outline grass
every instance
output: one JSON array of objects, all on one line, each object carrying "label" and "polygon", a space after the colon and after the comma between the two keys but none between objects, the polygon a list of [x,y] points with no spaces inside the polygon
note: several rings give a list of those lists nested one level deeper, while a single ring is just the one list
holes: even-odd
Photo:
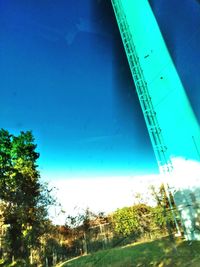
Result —
[{"label": "grass", "polygon": [[173,245],[168,238],[163,238],[155,241],[134,244],[123,247],[106,250],[94,253],[89,255],[76,258],[59,265],[59,267],[100,267],[147,267],[151,266],[164,267],[166,266],[171,267],[184,267],[188,266],[193,267],[200,267],[200,242],[196,241],[192,242],[192,243],[178,239],[176,241],[176,250],[174,250]]}]

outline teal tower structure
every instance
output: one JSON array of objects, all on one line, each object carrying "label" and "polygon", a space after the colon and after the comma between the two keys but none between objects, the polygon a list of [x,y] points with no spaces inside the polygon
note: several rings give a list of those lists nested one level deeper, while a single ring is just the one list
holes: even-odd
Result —
[{"label": "teal tower structure", "polygon": [[200,128],[173,62],[166,46],[155,17],[147,0],[111,0],[127,57],[146,124],[161,175],[167,191],[172,193],[179,212],[185,236],[187,240],[200,240]]}]

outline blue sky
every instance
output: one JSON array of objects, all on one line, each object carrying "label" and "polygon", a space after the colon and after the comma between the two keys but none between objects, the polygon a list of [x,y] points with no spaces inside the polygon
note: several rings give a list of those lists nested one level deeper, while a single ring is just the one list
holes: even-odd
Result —
[{"label": "blue sky", "polygon": [[[14,133],[24,130],[32,129],[40,154],[39,166],[45,178],[61,176],[70,177],[76,176],[121,175],[132,175],[157,173],[157,167],[129,70],[110,3],[106,0],[77,0],[75,5],[73,0],[48,1],[20,0],[1,0],[0,5],[0,71],[1,75],[0,84],[1,91],[0,104],[0,127],[5,128]],[[167,44],[198,118],[200,120],[199,90],[200,78],[199,74],[200,64],[200,4],[194,0],[170,0],[166,1],[152,0],[151,4],[165,38]]]}]

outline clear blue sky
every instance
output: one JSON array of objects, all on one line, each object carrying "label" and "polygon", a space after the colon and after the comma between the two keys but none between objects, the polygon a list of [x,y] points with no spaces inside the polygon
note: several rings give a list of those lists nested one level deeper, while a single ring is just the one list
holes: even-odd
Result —
[{"label": "clear blue sky", "polygon": [[[68,177],[86,175],[131,175],[157,173],[157,166],[145,126],[121,42],[110,2],[106,0],[73,0],[44,0],[40,1],[30,0],[0,0],[0,7],[0,111],[0,127],[17,134],[22,130],[32,130],[36,140],[40,154],[39,164],[43,174],[47,177],[49,173],[64,175]],[[199,73],[200,65],[200,4],[194,0],[151,0],[151,4],[167,43],[169,49],[199,120],[200,116],[199,91],[200,77]]]}]

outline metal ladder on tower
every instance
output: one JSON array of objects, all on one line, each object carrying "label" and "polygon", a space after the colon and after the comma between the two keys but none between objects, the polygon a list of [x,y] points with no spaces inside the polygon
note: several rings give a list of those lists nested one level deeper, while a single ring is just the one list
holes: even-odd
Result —
[{"label": "metal ladder on tower", "polygon": [[112,0],[113,7],[116,17],[122,39],[129,64],[132,75],[135,85],[137,93],[144,116],[144,117],[150,137],[159,168],[161,173],[165,174],[170,173],[173,169],[172,163],[170,159],[167,155],[167,148],[163,141],[162,132],[157,119],[156,113],[153,106],[152,102],[151,97],[148,90],[148,86],[146,82],[134,44],[133,40],[132,35],[129,29],[129,26],[126,19],[121,2],[121,0]]},{"label": "metal ladder on tower", "polygon": [[[167,148],[164,142],[161,129],[158,122],[157,118],[148,88],[140,63],[134,43],[132,35],[129,29],[129,26],[122,5],[121,0],[111,0],[114,11],[120,32],[123,43],[129,64],[133,79],[135,84],[136,90],[143,113],[152,145],[157,161],[160,172],[164,177],[168,176],[172,173],[173,167],[170,157],[167,154]],[[167,183],[165,185],[165,190],[169,201],[170,207],[174,217],[174,219],[178,233],[179,233],[179,229],[173,209],[170,196],[171,191]]]}]

